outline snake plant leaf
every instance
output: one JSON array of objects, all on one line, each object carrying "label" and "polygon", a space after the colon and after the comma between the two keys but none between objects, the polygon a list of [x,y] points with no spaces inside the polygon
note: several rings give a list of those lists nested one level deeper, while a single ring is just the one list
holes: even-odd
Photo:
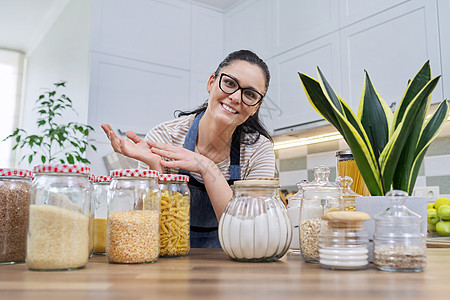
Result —
[{"label": "snake plant leaf", "polygon": [[404,147],[408,139],[414,124],[421,113],[422,112],[427,109],[428,99],[438,82],[440,76],[438,76],[428,82],[425,86],[413,99],[404,112],[402,121],[398,125],[385,148],[381,154],[379,160],[384,182],[384,186],[388,189],[391,187],[397,166]]},{"label": "snake plant leaf", "polygon": [[380,154],[383,150],[387,143],[389,138],[389,128],[393,118],[393,113],[388,105],[378,93],[374,87],[366,70],[365,72],[365,77],[363,89],[358,110],[358,118],[363,126],[368,135],[376,158],[378,158]]},{"label": "snake plant leaf", "polygon": [[448,104],[446,100],[442,101],[437,109],[430,119],[426,124],[423,130],[415,152],[415,159],[412,166],[412,170],[410,173],[407,189],[407,191],[410,195],[412,193],[417,177],[421,165],[424,157],[431,143],[435,140],[439,133],[442,129],[449,114],[449,108]]},{"label": "snake plant leaf", "polygon": [[408,82],[407,88],[398,107],[395,112],[394,117],[393,128],[392,126],[391,131],[395,130],[403,118],[403,116],[407,108],[416,95],[420,92],[431,79],[431,68],[428,60],[421,68],[411,81]]}]

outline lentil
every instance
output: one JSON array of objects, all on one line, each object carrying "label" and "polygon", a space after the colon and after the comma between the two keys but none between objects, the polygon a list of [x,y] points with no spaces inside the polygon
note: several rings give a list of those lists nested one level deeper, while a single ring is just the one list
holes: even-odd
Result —
[{"label": "lentil", "polygon": [[107,226],[107,219],[103,218],[95,218],[93,221],[93,252],[96,254],[103,254],[106,252],[106,248]]}]

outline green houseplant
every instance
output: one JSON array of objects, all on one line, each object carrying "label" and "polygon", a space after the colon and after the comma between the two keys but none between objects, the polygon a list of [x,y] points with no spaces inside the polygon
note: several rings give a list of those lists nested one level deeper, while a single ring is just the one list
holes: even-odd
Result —
[{"label": "green houseplant", "polygon": [[438,83],[439,77],[432,77],[429,61],[427,61],[413,79],[409,81],[405,92],[397,109],[393,112],[374,87],[366,70],[365,79],[357,115],[352,111],[348,104],[335,93],[318,67],[318,76],[317,80],[302,73],[298,73],[309,101],[320,114],[339,131],[351,149],[357,165],[372,196],[383,196],[391,188],[412,193],[421,163],[430,144],[437,136],[448,116],[449,110],[447,101],[442,101],[431,117],[427,117],[430,104],[431,94]]},{"label": "green houseplant", "polygon": [[22,156],[21,161],[27,158],[30,165],[35,159],[39,159],[43,163],[56,163],[54,162],[74,164],[76,162],[90,165],[90,161],[85,157],[86,149],[90,146],[95,152],[97,149],[88,139],[89,133],[94,130],[91,126],[74,122],[70,122],[66,124],[60,122],[66,109],[70,109],[76,113],[72,106],[72,100],[67,96],[59,91],[61,88],[65,88],[66,81],[54,83],[55,88],[40,95],[36,101],[36,108],[38,111],[37,128],[41,129],[41,134],[36,134],[28,135],[24,129],[16,128],[14,132],[3,140],[11,139],[15,139],[15,144],[11,150],[27,147],[32,152]]}]

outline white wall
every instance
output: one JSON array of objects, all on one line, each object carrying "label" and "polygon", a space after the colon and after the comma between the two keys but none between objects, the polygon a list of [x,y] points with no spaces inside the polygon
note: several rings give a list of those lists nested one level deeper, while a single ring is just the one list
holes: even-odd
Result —
[{"label": "white wall", "polygon": [[[47,88],[53,88],[53,83],[63,80],[67,81],[65,93],[72,99],[74,108],[79,114],[68,112],[65,122],[76,121],[83,123],[87,122],[88,109],[89,63],[90,32],[91,26],[92,0],[72,0],[67,6],[39,43],[26,56],[27,64],[24,85],[24,99],[21,111],[22,115],[18,126],[32,133],[37,131],[36,124],[37,114],[33,109],[36,98]],[[25,168],[29,167],[26,161],[19,165]],[[20,159],[21,155],[19,153],[15,159]]]}]

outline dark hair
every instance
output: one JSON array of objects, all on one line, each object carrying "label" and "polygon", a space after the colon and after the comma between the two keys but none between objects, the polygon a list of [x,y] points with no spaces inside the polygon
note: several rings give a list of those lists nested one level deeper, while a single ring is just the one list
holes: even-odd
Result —
[{"label": "dark hair", "polygon": [[[267,92],[270,80],[270,73],[268,67],[264,61],[251,51],[247,50],[239,50],[229,54],[219,65],[214,74],[218,76],[223,68],[236,61],[245,61],[260,67],[265,76],[265,87]],[[253,144],[258,141],[261,134],[273,142],[271,137],[259,118],[259,107],[258,110],[243,123],[236,128],[235,132],[241,132],[250,134],[254,137],[249,140],[241,141],[246,144]],[[178,113],[177,117],[189,115],[193,114],[197,115],[205,111],[208,105],[208,100],[196,109],[191,111],[175,111],[175,115]]]}]

